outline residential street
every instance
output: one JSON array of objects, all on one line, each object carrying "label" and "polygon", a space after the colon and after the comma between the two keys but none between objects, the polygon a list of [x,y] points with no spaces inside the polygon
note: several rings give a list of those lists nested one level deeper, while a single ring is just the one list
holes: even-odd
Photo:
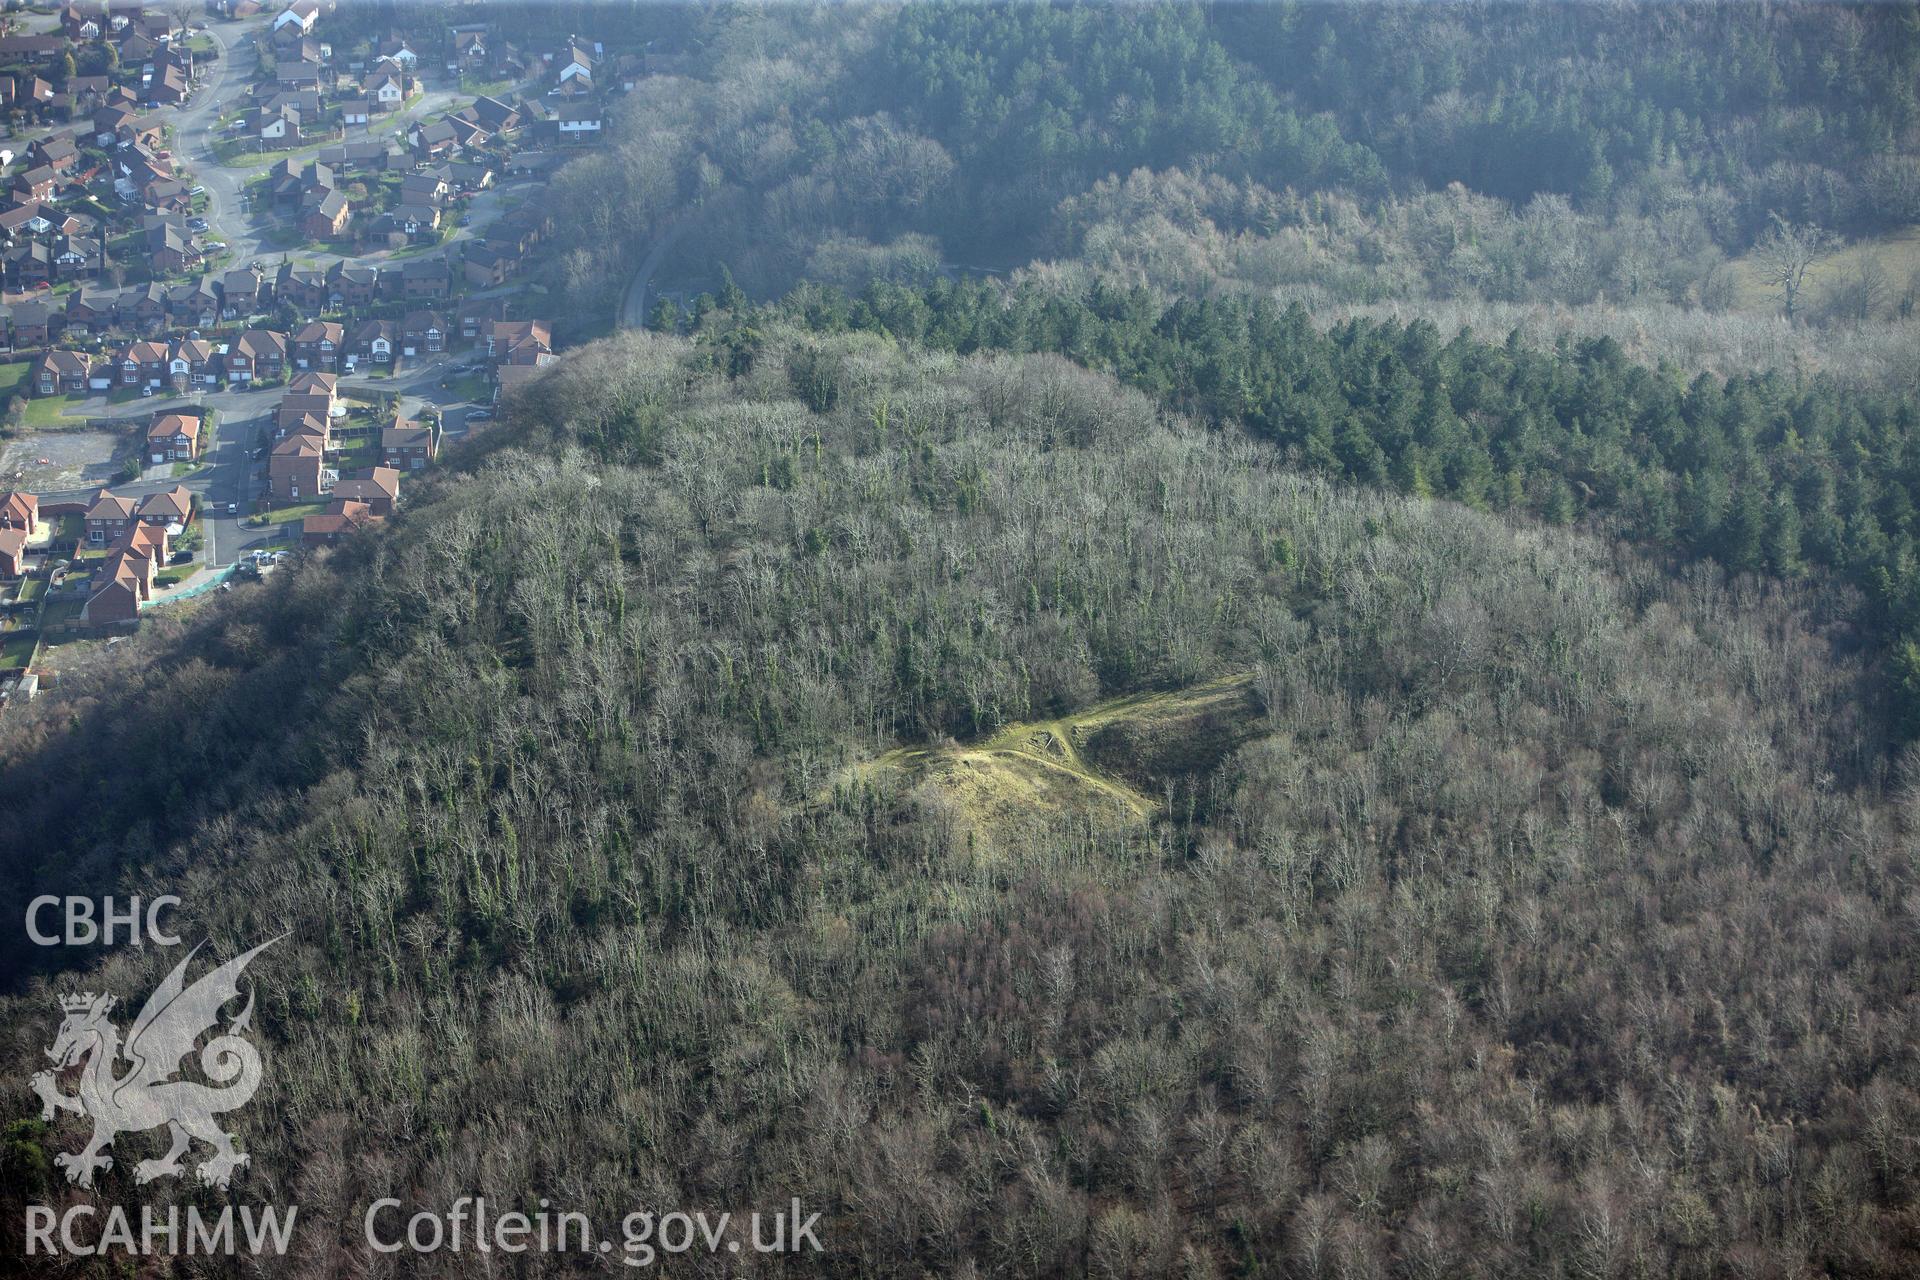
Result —
[{"label": "residential street", "polygon": [[[138,409],[121,416],[130,427],[146,423],[154,412],[195,403],[217,411],[219,419],[202,452],[212,463],[186,479],[147,479],[111,486],[115,493],[137,498],[182,484],[201,498],[209,567],[217,568],[232,564],[257,545],[285,545],[274,541],[274,529],[247,528],[243,522],[263,484],[262,464],[251,456],[259,429],[280,400],[277,391],[223,390],[200,395],[156,397],[140,401]],[[437,385],[448,377],[458,362],[444,355],[429,362],[417,363],[387,378],[341,377],[338,384],[342,392],[368,392],[398,395],[408,413],[429,405],[442,411],[450,439],[462,439],[466,430],[464,409],[448,409],[456,403]],[[41,493],[43,502],[74,501],[92,496],[99,486]],[[235,515],[226,513],[229,502],[237,507]]]}]

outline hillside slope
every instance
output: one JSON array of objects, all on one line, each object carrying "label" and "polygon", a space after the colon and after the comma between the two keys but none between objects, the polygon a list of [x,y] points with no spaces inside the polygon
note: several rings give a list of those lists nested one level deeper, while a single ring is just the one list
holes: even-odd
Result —
[{"label": "hillside slope", "polygon": [[[1145,398],[1053,358],[932,356],[861,334],[824,341],[781,328],[748,352],[635,337],[584,349],[535,386],[517,416],[420,489],[394,526],[136,642],[121,672],[0,732],[0,829],[37,833],[8,869],[7,892],[164,885],[184,898],[179,931],[231,951],[290,929],[257,976],[268,1083],[245,1117],[247,1196],[302,1204],[295,1275],[354,1274],[366,1203],[554,1199],[612,1220],[637,1205],[819,1208],[830,1273],[1517,1275],[1912,1273],[1920,1047],[1911,974],[1912,794],[1888,779],[1844,636],[1793,595],[1655,568],[1596,542],[1285,472],[1267,447],[1164,420]],[[1127,821],[1088,822],[1085,806],[996,804],[981,825],[934,782],[975,751],[1034,776],[1056,752],[1073,788],[1129,797]],[[0,1006],[16,1116],[65,986],[39,979]],[[5,1196],[44,1196],[73,1122],[14,1126]],[[83,976],[93,989],[147,990],[173,958],[120,950]],[[132,1184],[133,1139],[103,1193],[130,1204],[184,1193]],[[467,1260],[448,1253],[400,1258],[408,1274],[456,1274]],[[106,789],[99,761],[148,762]]]}]

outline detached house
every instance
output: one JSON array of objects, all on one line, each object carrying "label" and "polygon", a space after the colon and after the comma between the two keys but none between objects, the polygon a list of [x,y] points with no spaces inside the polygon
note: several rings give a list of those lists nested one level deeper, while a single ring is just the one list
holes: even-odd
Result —
[{"label": "detached house", "polygon": [[369,319],[356,327],[349,343],[350,349],[358,358],[369,362],[377,367],[388,367],[393,364],[395,352],[395,326],[393,321],[380,319]]},{"label": "detached house", "polygon": [[445,256],[429,259],[409,260],[402,269],[403,295],[407,300],[436,301],[446,299],[452,291],[452,269]]},{"label": "detached house", "polygon": [[221,315],[227,319],[250,315],[259,309],[262,301],[262,292],[265,282],[261,274],[251,267],[227,271],[221,280]]},{"label": "detached house", "polygon": [[288,351],[287,335],[268,329],[248,329],[231,343],[225,361],[225,374],[230,383],[244,383],[277,379],[285,373]]},{"label": "detached house", "polygon": [[551,359],[551,325],[545,320],[496,321],[489,328],[486,339],[486,352],[488,359],[498,364],[545,364]]},{"label": "detached house", "polygon": [[361,83],[361,93],[374,110],[383,114],[397,109],[407,98],[405,74],[399,67],[382,66],[369,73]]},{"label": "detached house", "polygon": [[445,349],[447,334],[444,318],[436,311],[417,310],[407,313],[401,325],[402,354],[409,357],[440,352]]},{"label": "detached house", "polygon": [[103,547],[117,540],[134,521],[135,501],[102,489],[84,515],[87,544],[94,547]]},{"label": "detached house", "polygon": [[319,16],[319,0],[295,0],[277,14],[273,20],[272,29],[276,36],[289,28],[295,28],[298,35],[304,36],[312,32]]},{"label": "detached house", "polygon": [[325,513],[303,517],[302,526],[302,542],[305,547],[319,547],[332,545],[362,528],[379,521],[379,517],[373,515],[368,504],[335,496]]},{"label": "detached house", "polygon": [[343,326],[339,323],[315,321],[308,324],[295,334],[293,342],[294,365],[297,369],[336,370],[344,336]]},{"label": "detached house", "polygon": [[328,240],[340,237],[345,231],[350,220],[350,205],[345,196],[337,190],[328,190],[323,193],[310,194],[303,203],[301,230],[308,239]]},{"label": "detached house", "polygon": [[0,529],[15,529],[32,536],[38,529],[39,498],[34,494],[17,491],[0,493]]},{"label": "detached house", "polygon": [[269,458],[269,491],[277,501],[289,504],[313,500],[320,496],[326,438],[324,427],[310,428],[291,434],[276,444]]},{"label": "detached house", "polygon": [[127,345],[114,357],[121,385],[159,388],[165,386],[168,378],[168,351],[165,345],[154,341],[138,341]]},{"label": "detached house", "polygon": [[117,547],[94,578],[95,589],[82,608],[81,621],[95,626],[136,622],[140,605],[153,597],[158,569],[167,556],[167,536],[162,529],[135,529],[128,532],[122,545]]},{"label": "detached house", "polygon": [[169,357],[168,367],[170,380],[176,389],[183,389],[189,386],[211,386],[217,381],[213,344],[203,339],[183,339],[175,342]]},{"label": "detached house", "polygon": [[433,458],[437,450],[437,441],[432,428],[408,419],[396,419],[395,424],[383,430],[381,439],[382,465],[403,472],[423,469]]},{"label": "detached house", "polygon": [[398,501],[400,488],[400,473],[394,468],[379,466],[357,472],[351,477],[338,481],[332,491],[334,498],[365,503],[373,515],[384,518],[391,515]]},{"label": "detached house", "polygon": [[147,454],[150,464],[160,464],[171,460],[190,461],[197,457],[200,443],[201,420],[198,416],[174,413],[156,415],[147,432]]},{"label": "detached house", "polygon": [[559,107],[553,115],[560,142],[581,143],[597,141],[601,134],[603,123],[603,113],[598,105],[587,102],[570,102]]},{"label": "detached house", "polygon": [[193,500],[191,492],[181,485],[175,485],[170,489],[148,495],[138,500],[133,514],[138,522],[163,527],[173,525],[185,526],[191,518]]},{"label": "detached house", "polygon": [[84,394],[88,389],[89,364],[85,357],[76,352],[56,348],[45,353],[34,361],[29,369],[35,394],[42,395],[71,394]]},{"label": "detached house", "polygon": [[64,315],[39,302],[24,302],[14,305],[11,321],[15,349],[46,346],[64,322]]}]

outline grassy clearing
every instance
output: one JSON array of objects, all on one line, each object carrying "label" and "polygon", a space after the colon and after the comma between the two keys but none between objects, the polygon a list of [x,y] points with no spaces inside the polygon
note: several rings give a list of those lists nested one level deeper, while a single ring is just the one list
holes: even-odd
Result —
[{"label": "grassy clearing", "polygon": [[0,401],[12,395],[23,385],[30,368],[30,362],[20,361],[0,364]]},{"label": "grassy clearing", "polygon": [[[1844,277],[1868,256],[1878,257],[1894,295],[1899,296],[1915,272],[1920,272],[1920,226],[1912,226],[1889,235],[1853,242],[1824,256],[1809,271],[1806,292],[1809,308],[1817,306],[1829,281]],[[1776,293],[1762,281],[1758,259],[1752,253],[1734,261],[1737,310],[1776,315],[1782,306]]]},{"label": "grassy clearing", "polygon": [[314,502],[287,506],[265,513],[263,518],[266,526],[302,521],[306,516],[323,513],[327,507],[325,503]]},{"label": "grassy clearing", "polygon": [[0,639],[0,669],[24,668],[31,664],[38,642],[38,632],[13,632]]},{"label": "grassy clearing", "polygon": [[64,411],[84,404],[91,397],[59,395],[32,398],[26,401],[22,413],[23,425],[45,429],[63,426],[79,426],[84,425],[80,420],[62,417]]},{"label": "grassy clearing", "polygon": [[1008,831],[1040,817],[1076,816],[1108,827],[1143,825],[1159,815],[1162,806],[1142,789],[1156,775],[1205,769],[1248,735],[1254,722],[1248,676],[1238,675],[1183,689],[1144,693],[1111,699],[1055,719],[1010,724],[979,742],[948,747],[903,747],[846,770],[835,786],[899,783],[930,786],[964,818],[973,834],[991,846],[995,832]]}]

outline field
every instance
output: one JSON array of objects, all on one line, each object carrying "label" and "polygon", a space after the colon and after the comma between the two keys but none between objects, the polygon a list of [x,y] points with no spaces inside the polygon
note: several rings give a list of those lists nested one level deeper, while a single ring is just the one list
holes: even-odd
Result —
[{"label": "field", "polygon": [[[1807,274],[1806,298],[1809,309],[1818,307],[1830,282],[1847,277],[1865,258],[1877,258],[1886,276],[1891,300],[1899,297],[1920,272],[1920,226],[1912,226],[1891,235],[1852,242],[1822,257]],[[1780,311],[1780,302],[1774,291],[1763,282],[1757,258],[1752,253],[1733,262],[1736,281],[1736,307],[1743,311],[1773,313]]]},{"label": "field", "polygon": [[30,363],[23,361],[0,364],[0,400],[13,395],[24,380],[30,368]]}]

